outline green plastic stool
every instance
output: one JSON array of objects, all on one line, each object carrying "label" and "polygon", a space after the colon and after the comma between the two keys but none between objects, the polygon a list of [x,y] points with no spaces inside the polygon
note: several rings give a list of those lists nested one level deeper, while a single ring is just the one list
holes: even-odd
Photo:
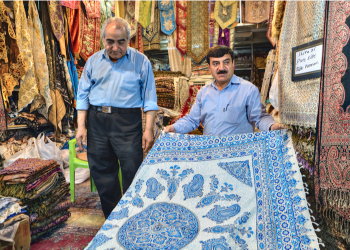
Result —
[{"label": "green plastic stool", "polygon": [[[89,169],[89,166],[87,161],[79,160],[81,159],[76,158],[76,152],[75,147],[76,143],[76,139],[75,138],[69,141],[69,164],[70,180],[70,184],[71,202],[73,203],[75,200],[75,170],[78,168],[82,168]],[[96,191],[96,187],[92,177],[90,174],[90,184],[91,192],[95,192]],[[121,190],[123,190],[122,187],[122,181],[121,168],[119,168],[119,172],[118,177],[120,182]]]}]

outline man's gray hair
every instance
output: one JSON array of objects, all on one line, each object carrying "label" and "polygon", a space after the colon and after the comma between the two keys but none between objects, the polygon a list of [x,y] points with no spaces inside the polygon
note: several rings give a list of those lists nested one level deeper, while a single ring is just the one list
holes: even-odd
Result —
[{"label": "man's gray hair", "polygon": [[106,28],[109,24],[114,23],[116,24],[117,29],[120,29],[125,28],[127,32],[127,38],[128,42],[130,39],[130,35],[131,29],[130,25],[125,19],[118,17],[110,17],[103,23],[102,30],[102,37],[105,38],[105,34]]}]

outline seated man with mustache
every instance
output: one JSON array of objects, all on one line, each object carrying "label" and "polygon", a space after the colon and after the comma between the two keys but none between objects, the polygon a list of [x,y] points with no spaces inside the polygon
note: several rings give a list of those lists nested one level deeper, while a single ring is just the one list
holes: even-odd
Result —
[{"label": "seated man with mustache", "polygon": [[209,65],[209,70],[215,80],[211,83],[201,88],[197,95],[196,100],[189,114],[179,120],[174,124],[166,127],[165,132],[188,133],[196,129],[200,124],[201,121],[204,126],[203,135],[228,135],[244,133],[254,133],[254,123],[260,130],[265,131],[274,130],[284,128],[284,126],[274,122],[274,120],[266,111],[260,100],[260,94],[258,88],[251,83],[234,75],[234,53],[228,46],[218,45],[210,49],[207,55],[207,61]]}]

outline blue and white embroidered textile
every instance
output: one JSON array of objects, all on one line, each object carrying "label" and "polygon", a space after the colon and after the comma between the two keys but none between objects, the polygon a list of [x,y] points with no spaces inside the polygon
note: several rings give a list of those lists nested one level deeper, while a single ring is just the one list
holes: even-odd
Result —
[{"label": "blue and white embroidered textile", "polygon": [[160,14],[161,31],[167,35],[169,36],[176,30],[175,14],[173,1],[166,0],[162,0],[158,2]]},{"label": "blue and white embroidered textile", "polygon": [[311,221],[302,180],[290,135],[285,130],[267,132],[222,136],[202,136],[178,134],[162,134],[156,142],[139,169],[132,184],[90,244],[86,249],[106,249],[110,248],[123,249],[188,249],[192,250],[205,249],[221,249],[258,250],[289,249],[312,250],[319,249],[317,238]]}]

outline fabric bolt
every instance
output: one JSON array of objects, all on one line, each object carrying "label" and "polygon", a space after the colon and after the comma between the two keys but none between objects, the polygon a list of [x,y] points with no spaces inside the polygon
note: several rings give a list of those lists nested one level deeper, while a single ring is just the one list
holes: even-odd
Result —
[{"label": "fabric bolt", "polygon": [[48,118],[48,111],[52,105],[52,101],[49,84],[49,76],[44,43],[43,45],[41,41],[45,38],[41,35],[40,28],[41,24],[40,22],[39,15],[34,1],[28,1],[29,8],[28,19],[28,28],[31,38],[31,45],[33,56],[34,65],[36,80],[39,87],[39,91],[41,95],[45,100],[45,108],[44,117]]},{"label": "fabric bolt", "polygon": [[257,249],[262,246],[267,249],[319,249],[317,237],[313,228],[307,204],[303,183],[290,137],[286,130],[229,136],[204,136],[169,134],[162,134],[140,167],[131,186],[86,249],[107,249],[113,247],[128,249],[154,248],[185,249],[229,249],[233,246],[240,249]]},{"label": "fabric bolt", "polygon": [[271,27],[271,40],[276,44],[279,39],[280,34],[282,30],[283,20],[285,9],[285,1],[279,0],[275,0],[274,3],[274,9]]},{"label": "fabric bolt", "polygon": [[316,201],[321,207],[321,216],[325,218],[325,214],[335,214],[337,230],[344,233],[348,242],[350,235],[350,209],[349,204],[350,198],[349,194],[350,189],[349,166],[350,162],[349,119],[349,78],[350,44],[349,40],[350,28],[350,3],[347,1],[336,1],[334,2],[328,2],[328,16],[326,20],[326,25],[324,59],[324,69],[321,84],[322,95],[320,97],[319,114],[317,130],[318,132],[316,145],[315,170],[315,193]]},{"label": "fabric bolt", "polygon": [[[89,57],[93,55],[95,53],[100,50],[100,18],[98,17],[90,17],[92,16],[96,16],[92,14],[88,14],[88,18],[86,18],[82,13],[80,16],[79,14],[80,22],[80,46],[81,44],[80,54],[81,58],[85,61],[87,61]],[[94,7],[91,11],[97,9],[96,4],[100,7],[99,2],[100,1],[84,1],[85,4]],[[100,8],[98,8],[99,14],[100,17]],[[96,13],[94,12],[89,12],[92,13]],[[95,4],[92,3],[94,2]]]},{"label": "fabric bolt", "polygon": [[130,38],[136,37],[135,36],[137,32],[137,28],[138,24],[135,17],[135,1],[133,1],[127,0],[129,1],[125,1],[125,6],[126,4],[125,11],[125,20],[129,23],[131,27]]},{"label": "fabric bolt", "polygon": [[33,182],[27,185],[26,187],[26,191],[28,192],[37,187],[44,182],[51,176],[57,172],[61,171],[60,170],[60,168],[57,168],[44,175]]},{"label": "fabric bolt", "polygon": [[[77,110],[88,110],[90,105],[101,106],[109,106],[123,108],[143,108],[144,112],[151,110],[158,110],[154,80],[151,64],[147,57],[128,46],[126,54],[123,58],[119,59],[116,63],[112,64],[106,51],[102,50],[91,57],[85,65],[83,73],[80,81],[77,102]],[[103,74],[100,72],[106,72]]]},{"label": "fabric bolt", "polygon": [[265,69],[264,78],[262,85],[261,94],[261,98],[260,100],[262,104],[266,105],[266,100],[268,95],[269,87],[270,87],[272,71],[275,60],[275,50],[270,50],[269,55],[268,53],[267,61]]},{"label": "fabric bolt", "polygon": [[72,47],[71,49],[76,60],[79,59],[80,49],[81,48],[80,41],[80,15],[81,9],[80,7],[77,9],[69,9],[68,16],[69,31],[71,42]]},{"label": "fabric bolt", "polygon": [[267,21],[269,17],[270,7],[270,5],[269,1],[247,1],[245,5],[245,22],[252,23],[259,23]]},{"label": "fabric bolt", "polygon": [[47,1],[50,17],[50,19],[52,30],[54,34],[58,41],[59,41],[64,34],[64,22],[63,11],[61,3],[61,1],[56,1],[52,0],[54,1]]},{"label": "fabric bolt", "polygon": [[160,17],[161,31],[165,34],[169,36],[174,32],[176,28],[175,11],[174,6],[174,2],[170,0],[160,0],[159,3]]},{"label": "fabric bolt", "polygon": [[176,1],[176,26],[177,32],[176,47],[182,55],[186,55],[186,17],[187,1]]},{"label": "fabric bolt", "polygon": [[187,55],[183,55],[177,48],[177,41],[178,41],[176,32],[172,32],[174,33],[169,37],[168,38],[168,52],[169,58],[170,70],[175,72],[179,71],[184,75],[187,77],[191,77],[191,58]]},{"label": "fabric bolt", "polygon": [[293,47],[300,45],[319,39],[323,38],[324,31],[325,1],[312,1],[296,2],[292,1],[287,3],[284,19],[283,26],[278,63],[279,85],[278,97],[279,101],[279,112],[280,122],[284,124],[302,126],[315,128],[318,110],[320,82],[320,78],[316,78],[302,81],[294,82],[291,79],[292,65],[292,56],[291,51]]},{"label": "fabric bolt", "polygon": [[274,48],[276,44],[276,43],[277,42],[272,39],[272,23],[274,15],[274,10],[275,0],[271,1],[270,2],[270,11],[269,15],[267,31],[266,36],[269,40]]},{"label": "fabric bolt", "polygon": [[65,6],[71,9],[79,9],[80,1],[78,0],[61,0],[61,5],[64,6]]},{"label": "fabric bolt", "polygon": [[101,6],[100,5],[100,1],[88,1],[84,0],[82,1],[85,7],[86,12],[87,16],[88,19],[99,18],[100,18],[100,10]]},{"label": "fabric bolt", "polygon": [[20,52],[25,63],[27,67],[27,71],[25,75],[20,79],[24,80],[20,86],[18,102],[18,107],[19,111],[28,106],[33,100],[35,96],[39,93],[37,84],[36,82],[34,65],[33,54],[31,48],[31,41],[30,36],[28,32],[28,27],[25,10],[24,9],[23,1],[14,1],[13,6],[15,15],[16,33],[17,41]]},{"label": "fabric bolt", "polygon": [[[9,101],[8,97],[12,95],[12,92],[15,86],[19,84],[20,78],[27,72],[28,68],[23,59],[21,53],[18,43],[16,34],[14,30],[7,12],[6,7],[3,1],[0,1],[0,60],[1,64],[0,69],[0,77],[2,93],[4,93],[0,97],[0,118],[0,130],[6,130],[6,120],[4,107],[3,100],[5,105],[9,106]],[[10,49],[5,49],[8,47]]]},{"label": "fabric bolt", "polygon": [[144,28],[145,28],[150,25],[151,21],[152,3],[152,1],[136,1],[136,2],[139,6],[139,14],[138,16],[135,14],[136,19],[140,25]]},{"label": "fabric bolt", "polygon": [[214,17],[216,22],[217,22],[222,29],[226,29],[227,28],[231,25],[236,22],[237,11],[237,7],[238,1],[224,1],[220,0],[222,1],[215,1]]},{"label": "fabric bolt", "polygon": [[208,34],[209,30],[208,23],[208,1],[188,1],[187,4],[187,11],[186,24],[187,22],[186,31],[186,43],[187,53],[196,63],[200,63],[205,57],[209,49],[209,39]]}]

